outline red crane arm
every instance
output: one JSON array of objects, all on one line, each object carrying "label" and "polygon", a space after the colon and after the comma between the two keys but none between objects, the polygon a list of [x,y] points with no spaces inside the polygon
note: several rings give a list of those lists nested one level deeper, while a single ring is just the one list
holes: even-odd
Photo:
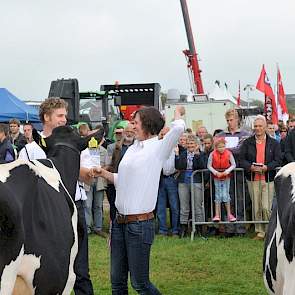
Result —
[{"label": "red crane arm", "polygon": [[201,76],[201,72],[198,61],[195,47],[194,42],[190,20],[186,0],[180,0],[181,4],[184,21],[185,25],[188,42],[189,48],[189,50],[184,50],[183,52],[186,56],[188,60],[188,66],[190,69],[192,73],[194,81],[195,87],[194,87],[198,95],[199,94],[204,94],[203,84],[202,81]]}]

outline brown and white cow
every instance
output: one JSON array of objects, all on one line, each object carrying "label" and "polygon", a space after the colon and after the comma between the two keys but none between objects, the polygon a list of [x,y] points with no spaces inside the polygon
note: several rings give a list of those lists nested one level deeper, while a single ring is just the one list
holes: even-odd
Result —
[{"label": "brown and white cow", "polygon": [[77,211],[72,198],[75,194],[77,180],[79,175],[80,159],[80,151],[87,147],[88,138],[82,139],[71,127],[63,126],[54,129],[52,135],[46,139],[48,151],[48,159],[29,161],[18,160],[8,164],[0,164],[0,295],[21,294],[70,294],[75,281],[75,276],[73,268],[76,255],[78,250],[77,227]]},{"label": "brown and white cow", "polygon": [[281,168],[276,176],[275,181],[276,198],[277,202],[274,204],[266,237],[263,262],[264,280],[266,286],[269,294],[283,295],[289,295],[294,294],[295,290],[295,163],[291,163]]}]

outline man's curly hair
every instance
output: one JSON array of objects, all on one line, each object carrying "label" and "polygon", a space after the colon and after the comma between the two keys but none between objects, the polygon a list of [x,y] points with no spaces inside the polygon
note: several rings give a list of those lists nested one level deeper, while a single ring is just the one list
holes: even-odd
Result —
[{"label": "man's curly hair", "polygon": [[67,111],[68,107],[68,103],[64,100],[58,97],[52,97],[45,99],[45,101],[40,105],[39,112],[39,117],[42,123],[44,123],[44,114],[51,115],[55,109],[65,108]]}]

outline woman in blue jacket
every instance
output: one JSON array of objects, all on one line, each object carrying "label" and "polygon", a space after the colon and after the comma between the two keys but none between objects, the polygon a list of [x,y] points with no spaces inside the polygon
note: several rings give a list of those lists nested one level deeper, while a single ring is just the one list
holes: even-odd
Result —
[{"label": "woman in blue jacket", "polygon": [[204,188],[202,182],[202,177],[201,173],[196,173],[194,176],[193,192],[191,190],[191,177],[194,170],[205,169],[207,165],[207,157],[205,153],[200,151],[200,144],[199,140],[196,136],[192,135],[187,135],[187,148],[180,153],[176,148],[175,164],[175,168],[181,172],[178,178],[178,188],[180,203],[180,218],[181,232],[180,237],[182,238],[186,235],[187,231],[189,215],[190,211],[190,206],[191,194],[193,193],[194,201],[195,206],[194,206],[195,218],[195,222],[203,222],[204,220],[203,196]]}]

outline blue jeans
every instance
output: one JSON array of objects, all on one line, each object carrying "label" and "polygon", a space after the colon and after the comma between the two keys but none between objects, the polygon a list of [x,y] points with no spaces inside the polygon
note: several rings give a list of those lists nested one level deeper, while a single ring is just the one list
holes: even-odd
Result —
[{"label": "blue jeans", "polygon": [[166,218],[167,198],[170,206],[172,234],[178,234],[179,230],[179,214],[180,216],[179,208],[179,204],[178,187],[177,180],[172,176],[167,177],[161,177],[159,188],[157,204],[157,214],[159,225],[159,234],[167,234],[168,230],[166,222]]},{"label": "blue jeans", "polygon": [[92,225],[93,223],[93,230],[97,230],[98,231],[102,230],[103,222],[103,208],[104,190],[101,190],[97,191],[96,189],[96,185],[91,185],[90,189],[91,190],[87,192],[87,199],[85,203],[85,216],[87,227],[88,233],[91,232]]},{"label": "blue jeans", "polygon": [[229,203],[231,199],[230,198],[229,190],[230,188],[230,178],[222,180],[214,179],[215,191],[215,203],[220,203],[224,202],[225,203]]},{"label": "blue jeans", "polygon": [[116,220],[113,221],[111,236],[111,273],[112,295],[123,295],[128,294],[128,271],[130,272],[131,284],[134,289],[140,294],[145,295],[162,295],[149,280],[149,267],[150,251],[154,238],[154,220],[143,221],[139,222],[133,222],[126,224],[118,224]]}]

